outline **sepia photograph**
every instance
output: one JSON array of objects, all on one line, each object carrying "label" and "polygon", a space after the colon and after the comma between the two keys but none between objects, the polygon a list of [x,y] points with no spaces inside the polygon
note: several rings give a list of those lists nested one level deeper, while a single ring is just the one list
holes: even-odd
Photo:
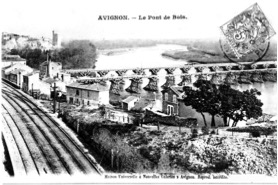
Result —
[{"label": "sepia photograph", "polygon": [[0,2],[1,32],[2,36],[1,55],[1,183],[8,184],[177,184],[277,184],[277,29],[276,2],[259,0],[161,0],[133,0],[67,0],[11,0]]}]

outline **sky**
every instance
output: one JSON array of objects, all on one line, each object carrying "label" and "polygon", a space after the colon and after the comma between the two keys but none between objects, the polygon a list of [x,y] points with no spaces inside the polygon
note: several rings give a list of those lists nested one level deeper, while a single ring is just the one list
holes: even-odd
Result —
[{"label": "sky", "polygon": [[[219,38],[220,34],[220,26],[253,4],[257,2],[265,14],[276,31],[278,30],[277,23],[277,3],[273,0],[176,0],[94,0],[49,0],[45,1],[37,0],[10,0],[5,2],[1,1],[1,11],[0,11],[2,31],[37,37],[45,36],[51,38],[52,29],[56,31],[63,40],[78,39],[100,40],[121,39],[178,39],[197,38],[201,39],[212,38]],[[183,15],[188,19],[176,20],[138,20],[139,15],[144,16],[163,16]],[[124,21],[116,20],[103,21],[97,19],[101,15],[127,15],[131,20]],[[131,19],[132,17],[137,17],[137,19]]]}]

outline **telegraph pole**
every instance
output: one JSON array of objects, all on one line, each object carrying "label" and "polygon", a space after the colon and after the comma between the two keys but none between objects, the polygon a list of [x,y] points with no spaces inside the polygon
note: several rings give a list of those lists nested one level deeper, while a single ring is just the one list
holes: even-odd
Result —
[{"label": "telegraph pole", "polygon": [[32,97],[34,97],[33,86],[33,82],[32,85]]},{"label": "telegraph pole", "polygon": [[54,88],[53,86],[54,91],[53,100],[53,113],[57,112],[56,111],[56,90],[57,86],[56,88],[56,83],[54,83]]}]

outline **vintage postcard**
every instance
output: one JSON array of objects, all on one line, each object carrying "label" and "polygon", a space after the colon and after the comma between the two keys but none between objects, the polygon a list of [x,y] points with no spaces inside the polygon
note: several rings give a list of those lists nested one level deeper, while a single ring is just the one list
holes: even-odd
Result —
[{"label": "vintage postcard", "polygon": [[275,184],[277,179],[277,29],[276,1],[252,0],[132,0],[47,0],[1,1],[1,93],[1,179],[4,184],[24,183],[79,184],[224,184]]}]

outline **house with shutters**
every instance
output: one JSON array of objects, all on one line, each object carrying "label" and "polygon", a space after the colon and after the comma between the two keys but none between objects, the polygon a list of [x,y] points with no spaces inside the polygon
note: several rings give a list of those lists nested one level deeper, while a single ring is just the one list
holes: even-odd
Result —
[{"label": "house with shutters", "polygon": [[86,84],[75,82],[72,83],[67,85],[66,86],[67,98],[67,102],[70,104],[75,104],[82,105],[80,104],[86,105],[90,105],[95,104],[100,105],[105,104],[109,104],[109,88],[106,86],[97,83],[91,84]]},{"label": "house with shutters", "polygon": [[183,102],[179,101],[182,99],[182,95],[184,95],[183,90],[183,88],[179,86],[171,86],[168,88],[164,88],[166,89],[162,90],[162,112],[168,115],[180,115],[180,111],[181,103]]}]

